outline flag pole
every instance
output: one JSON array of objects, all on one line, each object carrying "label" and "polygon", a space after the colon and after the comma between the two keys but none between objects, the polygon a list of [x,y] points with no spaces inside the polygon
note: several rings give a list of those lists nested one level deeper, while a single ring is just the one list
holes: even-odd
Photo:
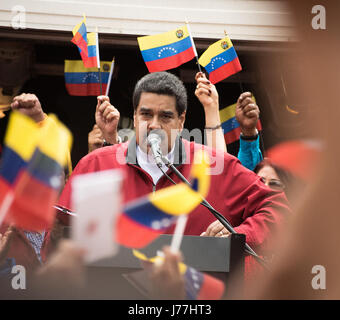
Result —
[{"label": "flag pole", "polygon": [[100,95],[104,94],[103,93],[102,88],[101,69],[100,62],[99,50],[98,27],[96,27],[96,48],[97,64],[99,76],[100,91]]},{"label": "flag pole", "polygon": [[[175,254],[179,252],[183,237],[188,218],[188,214],[183,214],[178,217],[176,224],[170,247],[171,252]],[[164,261],[164,252],[162,251],[157,251],[157,256],[163,258],[163,259],[157,259],[155,260],[155,264],[156,266],[160,266],[162,265]]]},{"label": "flag pole", "polygon": [[110,72],[107,85],[106,91],[105,95],[108,96],[109,92],[110,86],[111,81],[114,67],[114,58],[113,56],[110,70]]},{"label": "flag pole", "polygon": [[189,34],[190,39],[193,47],[195,56],[199,71],[200,72],[202,73],[201,67],[198,60],[198,56],[195,44],[194,43],[191,33],[191,32],[188,20],[186,19],[185,18],[185,23],[186,23]]},{"label": "flag pole", "polygon": [[[239,84],[241,92],[241,95],[244,91],[244,90],[241,79],[240,74],[239,72],[238,74]],[[225,37],[228,37],[227,31],[225,29],[224,32]]]}]

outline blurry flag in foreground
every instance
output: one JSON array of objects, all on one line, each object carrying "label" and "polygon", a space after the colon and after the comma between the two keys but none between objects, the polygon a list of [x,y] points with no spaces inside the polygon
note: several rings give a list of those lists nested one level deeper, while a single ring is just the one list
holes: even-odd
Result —
[{"label": "blurry flag in foreground", "polygon": [[233,45],[229,37],[227,35],[226,37],[218,41],[213,44],[203,53],[199,59],[200,66],[201,64],[209,74],[209,80],[214,84],[242,70],[242,68],[239,60]]},{"label": "blurry flag in foreground", "polygon": [[267,156],[273,164],[291,173],[297,177],[305,181],[309,181],[313,177],[317,167],[320,161],[322,153],[322,144],[316,141],[300,140],[294,140],[290,141],[283,142],[271,148],[267,151]]},{"label": "blurry flag in foreground", "polygon": [[54,220],[55,210],[53,207],[57,199],[62,182],[62,177],[63,169],[67,163],[67,153],[71,146],[72,139],[69,130],[53,115],[49,115],[39,133],[39,137],[37,146],[29,162],[19,175],[14,188],[14,198],[5,219],[8,224],[13,224],[20,228],[31,231],[40,231],[45,230],[51,226]]},{"label": "blurry flag in foreground", "polygon": [[98,172],[79,175],[74,177],[72,181],[72,200],[77,216],[72,217],[72,240],[81,248],[87,250],[84,258],[87,263],[106,257],[114,255],[117,249],[114,240],[113,233],[116,216],[120,211],[120,186],[122,177],[119,170],[108,170]]},{"label": "blurry flag in foreground", "polygon": [[191,36],[187,26],[184,26],[168,32],[160,34],[141,37],[137,38],[140,50],[149,72],[154,72],[167,70],[175,68],[189,61],[195,57],[195,50]]},{"label": "blurry flag in foreground", "polygon": [[[203,273],[183,263],[179,263],[178,265],[180,273],[184,278],[186,298],[188,300],[217,300],[221,299],[225,290],[225,286],[222,281],[211,276],[205,273]],[[140,274],[134,277],[133,273],[129,275],[128,280],[138,282],[137,287],[142,287],[143,291],[147,293],[150,292],[150,288],[151,284],[149,279],[148,272],[150,270],[139,271]],[[163,257],[157,256],[152,258],[148,258],[142,253],[136,250],[133,250],[133,253],[138,259],[152,263],[157,263],[157,260],[163,260]]]},{"label": "blurry flag in foreground", "polygon": [[[0,164],[0,211],[4,215],[6,211],[4,207],[5,203],[9,201],[5,201],[5,198],[10,199],[12,196],[12,191],[16,184],[18,176],[22,169],[25,169],[32,156],[38,143],[39,135],[39,127],[32,119],[16,111],[13,111],[10,116],[4,142],[4,147]],[[0,212],[0,223],[1,225],[2,215]]]},{"label": "blurry flag in foreground", "polygon": [[[100,95],[100,90],[99,75],[97,67],[89,68],[85,68],[81,60],[65,60],[64,73],[65,71],[65,83],[67,91],[70,95],[79,96],[96,96]],[[105,93],[108,83],[111,66],[113,69],[115,64],[111,61],[101,61],[101,75],[103,91]]]},{"label": "blurry flag in foreground", "polygon": [[174,223],[179,215],[188,214],[202,201],[202,196],[204,197],[208,192],[210,180],[209,173],[209,166],[207,160],[207,155],[201,151],[196,151],[195,157],[191,172],[192,188],[183,183],[181,183],[162,189],[143,197],[129,203],[123,208],[123,212],[118,218],[116,235],[117,242],[127,247],[136,248],[140,248],[144,247],[155,239]]},{"label": "blurry flag in foreground", "polygon": [[[235,112],[237,103],[231,105],[219,110],[222,127],[222,128],[224,132],[224,137],[227,145],[228,144],[229,144],[239,140],[241,131],[239,124],[236,119]],[[257,127],[258,131],[262,131],[262,126],[260,120],[259,120],[257,124]],[[252,97],[254,101],[255,101],[255,97]]]}]

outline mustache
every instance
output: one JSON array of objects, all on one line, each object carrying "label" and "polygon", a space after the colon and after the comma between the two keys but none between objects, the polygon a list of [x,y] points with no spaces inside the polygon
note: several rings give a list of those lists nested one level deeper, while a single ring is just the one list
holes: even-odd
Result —
[{"label": "mustache", "polygon": [[142,138],[143,140],[147,140],[148,137],[151,133],[154,134],[158,135],[160,137],[162,142],[165,140],[167,140],[167,135],[165,131],[160,129],[153,129],[155,130],[151,130],[144,133]]}]

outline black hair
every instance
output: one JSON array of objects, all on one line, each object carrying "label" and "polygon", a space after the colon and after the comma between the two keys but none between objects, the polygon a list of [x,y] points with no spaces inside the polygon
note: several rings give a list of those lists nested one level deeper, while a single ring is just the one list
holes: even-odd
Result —
[{"label": "black hair", "polygon": [[175,97],[176,101],[176,110],[180,116],[187,108],[187,93],[183,83],[178,77],[170,73],[166,72],[155,72],[146,75],[138,81],[134,89],[133,98],[133,103],[134,111],[136,111],[140,100],[141,94],[144,92],[148,92],[162,95],[166,95]]},{"label": "black hair", "polygon": [[253,171],[257,174],[262,168],[268,166],[272,167],[275,171],[280,180],[286,187],[284,191],[289,201],[291,201],[295,199],[298,192],[301,194],[302,192],[306,187],[306,182],[302,180],[302,179],[290,172],[274,164],[270,159],[266,158],[265,158],[260,162],[258,163]]}]

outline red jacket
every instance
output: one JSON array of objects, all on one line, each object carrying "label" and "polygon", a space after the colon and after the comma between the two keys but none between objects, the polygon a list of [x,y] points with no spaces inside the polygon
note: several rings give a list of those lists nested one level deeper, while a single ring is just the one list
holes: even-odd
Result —
[{"label": "red jacket", "polygon": [[[175,164],[178,170],[188,179],[195,149],[204,148],[221,168],[221,173],[211,175],[210,189],[206,198],[211,205],[228,219],[237,232],[245,234],[247,243],[255,250],[261,249],[262,253],[270,248],[270,236],[282,219],[289,211],[287,200],[282,192],[273,191],[263,184],[258,176],[241,165],[238,159],[227,153],[223,153],[199,144],[182,139],[177,139],[175,149]],[[129,142],[99,149],[90,153],[80,160],[64,189],[59,200],[60,205],[72,209],[71,196],[72,189],[71,185],[73,177],[80,174],[111,169],[121,169],[124,177],[122,192],[123,203],[127,202],[147,194],[153,191],[167,187],[173,184],[163,175],[155,186],[150,175],[138,166],[136,159],[136,143],[134,139]],[[185,235],[199,235],[216,219],[204,206],[198,206],[189,216],[185,231]],[[179,178],[172,172],[167,173],[176,183],[180,182]],[[172,226],[167,233],[172,233]]]}]

